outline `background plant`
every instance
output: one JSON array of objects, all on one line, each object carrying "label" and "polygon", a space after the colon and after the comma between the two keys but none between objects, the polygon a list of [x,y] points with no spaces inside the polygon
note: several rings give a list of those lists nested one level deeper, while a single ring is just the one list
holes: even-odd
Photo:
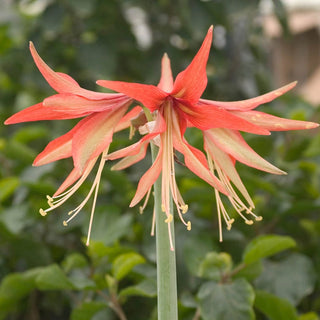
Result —
[{"label": "background plant", "polygon": [[[61,225],[67,211],[59,211],[42,219],[37,210],[46,204],[46,194],[52,194],[72,165],[67,161],[38,168],[30,167],[34,158],[49,140],[67,131],[67,122],[52,123],[45,122],[12,127],[0,126],[0,275],[2,279],[0,290],[0,319],[140,319],[156,319],[155,241],[150,235],[152,203],[143,215],[128,207],[141,172],[139,166],[149,165],[150,161],[123,172],[104,171],[94,225],[91,247],[85,248],[83,240],[88,225],[89,207],[66,228]],[[259,20],[258,1],[163,1],[47,0],[43,1],[5,1],[1,3],[0,28],[0,93],[1,122],[15,112],[37,102],[52,93],[33,64],[28,51],[28,41],[32,39],[41,55],[55,70],[65,72],[75,77],[84,88],[96,89],[94,81],[99,78],[132,81],[157,84],[161,56],[166,50],[174,64],[174,74],[184,68],[197,50],[208,27],[213,23],[216,29],[214,46],[208,65],[208,86],[205,94],[218,100],[239,100],[272,90],[272,76],[267,64],[268,51]],[[288,176],[273,176],[239,166],[240,174],[257,206],[256,214],[264,216],[264,220],[249,227],[239,221],[230,232],[224,232],[224,242],[219,244],[213,190],[179,166],[179,184],[192,216],[192,232],[187,232],[180,224],[176,224],[176,238],[178,271],[179,313],[181,319],[221,319],[221,314],[228,314],[228,319],[285,319],[316,320],[320,311],[319,277],[320,263],[320,224],[319,220],[320,198],[319,184],[320,140],[319,131],[307,132],[276,133],[271,137],[246,137],[252,147],[274,164],[288,172]],[[319,121],[319,112],[298,97],[288,94],[268,106],[264,106],[264,110],[283,117]],[[143,41],[135,35],[143,25],[153,41]],[[124,145],[128,132],[117,135],[113,145],[114,149]],[[191,135],[189,141],[201,147],[201,136]],[[77,204],[89,188],[88,183],[74,199]]]}]

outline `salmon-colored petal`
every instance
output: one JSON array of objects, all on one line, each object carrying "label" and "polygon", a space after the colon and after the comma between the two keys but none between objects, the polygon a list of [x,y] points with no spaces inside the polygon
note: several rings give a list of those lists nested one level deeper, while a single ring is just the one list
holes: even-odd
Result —
[{"label": "salmon-colored petal", "polygon": [[59,94],[48,97],[43,102],[44,107],[50,108],[51,110],[68,113],[80,116],[95,112],[99,112],[113,108],[117,108],[122,105],[128,102],[130,98],[123,95],[116,95],[107,99],[95,100],[88,99],[74,94],[62,93],[64,94]]},{"label": "salmon-colored petal", "polygon": [[157,87],[164,91],[169,93],[172,91],[173,87],[173,79],[171,67],[170,60],[167,54],[164,54],[163,59],[162,57],[161,72],[161,76],[160,81]]},{"label": "salmon-colored petal", "polygon": [[200,49],[188,67],[177,75],[171,95],[176,97],[186,99],[194,103],[198,101],[206,87],[207,83],[206,67],[209,54],[212,42],[213,25],[209,29]]},{"label": "salmon-colored petal", "polygon": [[79,116],[68,113],[55,111],[44,107],[42,103],[37,103],[39,104],[34,105],[22,110],[8,118],[5,122],[6,125],[19,123],[23,122],[27,122],[45,120],[50,120],[71,119],[76,118]]},{"label": "salmon-colored petal", "polygon": [[78,127],[74,127],[72,130],[65,134],[57,138],[50,142],[42,152],[38,155],[34,161],[33,165],[35,166],[39,166],[62,159],[67,158],[72,156],[72,139],[74,134]]},{"label": "salmon-colored petal", "polygon": [[247,165],[263,171],[275,174],[286,174],[285,172],[274,166],[257,154],[245,141],[241,135],[237,131],[219,128],[205,131],[203,133],[208,141],[212,140],[212,142],[225,152],[232,156],[237,160]]},{"label": "salmon-colored petal", "polygon": [[246,120],[254,124],[264,128],[271,131],[277,131],[298,130],[311,129],[319,126],[319,124],[312,122],[295,120],[287,119],[267,114],[262,112],[256,111],[248,111],[244,112],[240,111],[232,111],[233,114]]},{"label": "salmon-colored petal", "polygon": [[145,196],[148,191],[153,185],[159,176],[161,172],[162,168],[162,148],[160,148],[157,156],[151,167],[144,174],[139,181],[137,189],[135,195],[130,204],[130,208],[136,205]]},{"label": "salmon-colored petal", "polygon": [[178,105],[180,110],[184,112],[185,116],[189,123],[198,128],[202,130],[207,130],[213,128],[225,128],[243,131],[252,133],[257,134],[265,135],[269,135],[271,133],[269,131],[243,119],[231,113],[226,110],[210,105],[198,104],[190,105],[187,101],[179,100],[180,103]]},{"label": "salmon-colored petal", "polygon": [[93,114],[82,120],[82,124],[74,135],[72,145],[74,164],[80,171],[84,169],[88,161],[97,156],[101,153],[109,146],[112,141],[112,137],[116,126],[129,106],[129,104],[121,108],[114,110],[109,110]]},{"label": "salmon-colored petal", "polygon": [[33,58],[39,70],[42,74],[51,87],[59,93],[71,93],[83,96],[90,99],[97,99],[99,100],[108,97],[108,94],[96,92],[88,90],[81,88],[77,82],[73,78],[66,74],[53,71],[42,59],[37,52],[32,42],[30,42],[29,47]]},{"label": "salmon-colored petal", "polygon": [[97,84],[102,86],[124,94],[142,103],[146,107],[152,111],[157,110],[163,102],[168,95],[168,94],[157,87],[152,85],[148,85],[136,83],[129,83],[118,81],[97,80]]},{"label": "salmon-colored petal", "polygon": [[284,94],[296,86],[297,82],[298,81],[296,81],[277,89],[263,95],[253,98],[245,100],[240,101],[224,102],[210,100],[202,99],[199,100],[199,103],[209,104],[214,106],[223,108],[229,110],[233,110],[246,111],[251,110],[262,104],[264,104],[272,101],[280,96]]},{"label": "salmon-colored petal", "polygon": [[175,149],[184,155],[184,161],[186,166],[194,173],[209,184],[224,194],[229,194],[225,188],[222,184],[210,171],[208,167],[206,159],[203,153],[199,150],[189,145],[185,139],[181,137],[179,128],[178,127],[178,121],[176,115],[173,118],[174,125],[173,126],[173,144]]},{"label": "salmon-colored petal", "polygon": [[224,173],[232,182],[240,192],[246,200],[251,207],[254,207],[254,204],[243,183],[235,167],[234,162],[232,157],[231,157],[217,146],[216,146],[212,140],[205,138],[208,136],[204,135],[205,150],[209,153],[212,159],[217,162],[218,166],[221,168]]},{"label": "salmon-colored petal", "polygon": [[117,132],[127,128],[130,127],[131,123],[131,120],[138,116],[143,109],[139,106],[136,106],[126,114],[123,117],[117,125],[115,129],[115,132]]},{"label": "salmon-colored petal", "polygon": [[149,141],[144,141],[144,143],[142,143],[140,147],[139,152],[129,156],[127,156],[121,160],[110,169],[114,170],[122,170],[138,162],[144,158],[146,154],[148,145],[149,145]]}]

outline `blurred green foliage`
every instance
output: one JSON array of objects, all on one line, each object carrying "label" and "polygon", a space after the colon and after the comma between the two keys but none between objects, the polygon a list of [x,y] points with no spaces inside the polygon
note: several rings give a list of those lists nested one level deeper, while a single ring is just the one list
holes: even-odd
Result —
[{"label": "blurred green foliage", "polygon": [[[156,319],[156,285],[155,240],[151,236],[152,202],[143,215],[128,207],[143,168],[150,165],[149,159],[125,172],[104,171],[93,228],[91,246],[84,247],[90,208],[83,209],[80,215],[66,228],[61,225],[69,209],[76,206],[89,190],[90,182],[86,183],[68,204],[42,219],[38,213],[39,207],[46,207],[46,194],[52,194],[67,175],[72,165],[69,160],[33,169],[30,165],[35,157],[50,140],[70,129],[74,121],[61,121],[0,127],[0,245],[0,319],[47,319],[95,320],[106,319]],[[0,2],[0,123],[15,112],[40,101],[53,93],[34,65],[28,50],[28,40],[33,41],[41,56],[56,70],[70,74],[84,87],[98,90],[95,85],[96,79],[114,79],[156,84],[159,78],[161,56],[165,51],[170,55],[175,75],[188,64],[197,50],[209,25],[215,25],[214,44],[208,64],[208,86],[204,96],[217,100],[228,100],[248,98],[272,89],[272,75],[267,65],[268,47],[260,23],[258,1],[141,0],[6,0]],[[205,319],[318,320],[320,311],[319,277],[320,273],[320,134],[318,129],[308,132],[275,133],[272,137],[245,136],[251,146],[264,157],[288,172],[287,176],[274,176],[238,165],[241,176],[256,204],[256,213],[265,219],[251,227],[238,220],[231,231],[224,230],[224,243],[219,243],[213,189],[181,167],[177,168],[182,193],[190,208],[193,231],[188,232],[177,222],[176,233],[180,319],[190,320]],[[319,121],[319,112],[298,97],[288,94],[273,103],[262,107],[264,111],[290,118]],[[287,26],[281,1],[275,1],[277,13],[283,27]],[[128,133],[119,133],[112,146],[115,150],[125,143]],[[201,136],[192,131],[188,139],[201,149]],[[144,28],[144,39],[136,34]]]}]

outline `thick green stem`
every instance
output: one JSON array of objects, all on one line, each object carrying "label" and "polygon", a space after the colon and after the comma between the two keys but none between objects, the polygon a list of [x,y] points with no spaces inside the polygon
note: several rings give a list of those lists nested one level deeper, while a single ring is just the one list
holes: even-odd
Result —
[{"label": "thick green stem", "polygon": [[[157,277],[158,309],[158,320],[178,320],[177,290],[176,271],[176,264],[175,251],[170,249],[170,239],[168,229],[168,223],[165,222],[166,216],[162,211],[161,206],[161,175],[154,185],[154,201],[156,221],[156,239],[157,261]],[[151,145],[153,162],[155,160],[157,153],[157,146]],[[174,222],[173,219],[170,223],[172,241],[174,247]],[[171,203],[171,210],[172,208],[172,201]]]}]

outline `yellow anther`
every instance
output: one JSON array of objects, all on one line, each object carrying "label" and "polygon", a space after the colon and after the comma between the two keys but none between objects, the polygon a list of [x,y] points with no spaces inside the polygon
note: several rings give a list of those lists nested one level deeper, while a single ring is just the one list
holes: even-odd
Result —
[{"label": "yellow anther", "polygon": [[162,212],[165,212],[166,211],[165,208],[164,204],[161,204],[161,208]]},{"label": "yellow anther", "polygon": [[187,230],[190,231],[191,229],[191,223],[189,220],[187,223]]},{"label": "yellow anther", "polygon": [[232,227],[232,224],[227,224],[227,230],[230,231]]},{"label": "yellow anther", "polygon": [[63,221],[63,226],[67,226],[68,225],[66,221]]},{"label": "yellow anther", "polygon": [[74,211],[72,210],[68,212],[68,214],[69,216],[73,214]]},{"label": "yellow anther", "polygon": [[41,208],[40,207],[39,212],[41,215],[42,216],[46,216],[47,214],[47,212]]},{"label": "yellow anther", "polygon": [[54,207],[53,206],[54,199],[48,195],[45,197],[47,198],[47,202],[50,207]]},{"label": "yellow anther", "polygon": [[141,205],[139,208],[139,213],[142,214],[143,214],[144,209],[143,208]]},{"label": "yellow anther", "polygon": [[167,220],[166,218],[165,223],[171,223],[173,219],[173,215],[171,214],[170,213],[167,217]]},{"label": "yellow anther", "polygon": [[252,225],[253,223],[253,221],[251,220],[245,220],[245,223],[248,225]]},{"label": "yellow anther", "polygon": [[230,219],[228,222],[231,226],[233,224],[235,220],[234,219],[235,218]]},{"label": "yellow anther", "polygon": [[184,205],[180,208],[182,209],[182,213],[185,214],[188,210],[188,205]]},{"label": "yellow anther", "polygon": [[260,221],[264,219],[263,218],[262,216],[256,216],[255,219],[256,221]]}]

